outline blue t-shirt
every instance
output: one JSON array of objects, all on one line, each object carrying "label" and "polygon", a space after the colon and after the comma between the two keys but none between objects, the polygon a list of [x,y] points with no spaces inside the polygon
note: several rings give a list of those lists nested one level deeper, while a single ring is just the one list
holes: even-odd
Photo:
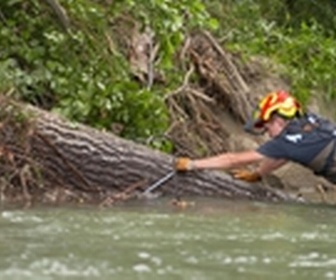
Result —
[{"label": "blue t-shirt", "polygon": [[[335,138],[335,133],[333,130],[333,125],[329,122],[315,115],[311,114],[301,118],[292,120],[282,132],[281,134],[262,145],[257,150],[258,152],[267,157],[277,159],[285,159],[307,166],[317,155],[324,148]],[[309,131],[304,131],[303,126],[307,124],[312,124],[313,129]],[[327,125],[321,125],[320,122]]]}]

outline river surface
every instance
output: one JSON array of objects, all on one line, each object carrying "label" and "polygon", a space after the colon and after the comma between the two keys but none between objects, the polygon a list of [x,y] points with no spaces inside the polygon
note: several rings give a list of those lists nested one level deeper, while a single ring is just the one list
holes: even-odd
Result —
[{"label": "river surface", "polygon": [[103,280],[167,279],[176,280],[246,279],[250,280],[273,279],[300,280],[315,279],[336,279],[336,206],[269,204],[257,202],[235,202],[216,199],[194,199],[194,205],[183,209],[172,206],[166,198],[156,200],[132,202],[126,204],[105,209],[94,207],[37,207],[26,209],[2,207],[0,218],[0,280],[98,279]]}]

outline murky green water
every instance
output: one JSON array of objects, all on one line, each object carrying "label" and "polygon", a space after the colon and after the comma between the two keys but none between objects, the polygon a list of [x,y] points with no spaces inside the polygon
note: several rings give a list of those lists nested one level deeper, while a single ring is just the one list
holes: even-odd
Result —
[{"label": "murky green water", "polygon": [[140,279],[205,280],[214,279],[296,279],[336,279],[336,207],[279,205],[269,205],[261,203],[231,202],[219,200],[197,200],[196,205],[184,210],[176,210],[166,199],[146,202],[138,202],[103,210],[95,208],[63,208],[1,209],[0,222],[0,280],[31,279],[123,279],[127,280]]}]

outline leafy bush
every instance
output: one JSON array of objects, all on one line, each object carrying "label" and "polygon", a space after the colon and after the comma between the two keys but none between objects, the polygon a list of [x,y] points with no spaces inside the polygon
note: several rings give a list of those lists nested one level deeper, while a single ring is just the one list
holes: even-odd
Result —
[{"label": "leafy bush", "polygon": [[[4,43],[1,50],[0,70],[5,78],[0,86],[4,89],[10,87],[15,88],[15,94],[18,98],[49,109],[56,110],[70,119],[109,130],[113,124],[120,124],[123,128],[121,135],[128,138],[145,140],[150,136],[163,134],[168,125],[168,113],[164,101],[164,93],[176,87],[183,76],[172,70],[175,53],[187,31],[197,26],[202,27],[215,24],[210,18],[201,0],[188,0],[180,1],[164,0],[138,1],[127,0],[110,2],[86,0],[69,0],[59,1],[62,7],[57,6],[57,1],[39,1],[9,0],[0,2],[1,16],[4,26],[0,32],[0,40]],[[159,54],[159,66],[164,71],[169,82],[164,90],[156,86],[148,90],[134,80],[125,56],[120,48],[111,46],[114,31],[113,20],[126,14],[143,27],[152,29],[161,46]],[[166,149],[167,145],[156,142],[155,146]],[[52,8],[46,3],[54,3],[58,9]]]},{"label": "leafy bush", "polygon": [[[148,139],[159,139],[169,124],[168,114],[164,99],[166,93],[170,92],[181,84],[183,76],[175,66],[174,57],[186,35],[195,28],[202,28],[215,30],[217,36],[227,47],[247,55],[265,55],[284,66],[285,72],[291,79],[294,93],[304,102],[309,99],[311,92],[323,92],[328,100],[333,100],[336,94],[335,83],[336,79],[335,20],[334,13],[336,5],[334,0],[320,0],[324,3],[316,9],[316,1],[300,0],[296,1],[268,0],[221,0],[204,2],[200,0],[151,0],[145,1],[125,0],[119,1],[95,0],[57,0],[62,6],[61,13],[48,4],[57,2],[52,0],[44,1],[7,0],[0,2],[0,19],[2,23],[0,38],[2,45],[0,52],[0,91],[10,92],[18,98],[61,113],[70,119],[108,130],[115,124],[122,126],[121,136],[148,143]],[[148,88],[134,80],[122,45],[118,40],[118,18],[127,17],[138,24],[143,31],[147,28],[153,31],[156,40],[160,45],[156,67],[162,71],[167,83]],[[169,145],[158,140],[151,143],[157,147],[169,150]]]},{"label": "leafy bush", "polygon": [[309,99],[312,92],[321,92],[327,100],[334,100],[336,96],[336,89],[335,85],[336,77],[336,57],[335,39],[336,29],[334,13],[336,9],[335,1],[323,0],[324,7],[321,3],[316,8],[316,1],[299,0],[295,1],[243,0],[239,1],[231,0],[220,1],[208,4],[209,9],[214,16],[219,18],[220,27],[216,35],[225,42],[227,47],[247,55],[263,55],[284,66],[285,73],[291,80],[293,93],[305,104]]}]

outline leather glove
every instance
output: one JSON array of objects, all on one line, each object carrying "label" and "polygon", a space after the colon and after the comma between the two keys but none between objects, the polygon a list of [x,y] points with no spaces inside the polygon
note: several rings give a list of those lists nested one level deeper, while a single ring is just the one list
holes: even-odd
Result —
[{"label": "leather glove", "polygon": [[185,157],[180,157],[182,158],[177,158],[175,161],[175,170],[180,171],[189,171],[193,169],[192,159]]},{"label": "leather glove", "polygon": [[242,180],[248,182],[256,182],[261,181],[262,178],[261,178],[260,174],[255,171],[251,171],[246,169],[239,169],[237,170],[233,170],[230,172],[232,176],[236,179]]}]

